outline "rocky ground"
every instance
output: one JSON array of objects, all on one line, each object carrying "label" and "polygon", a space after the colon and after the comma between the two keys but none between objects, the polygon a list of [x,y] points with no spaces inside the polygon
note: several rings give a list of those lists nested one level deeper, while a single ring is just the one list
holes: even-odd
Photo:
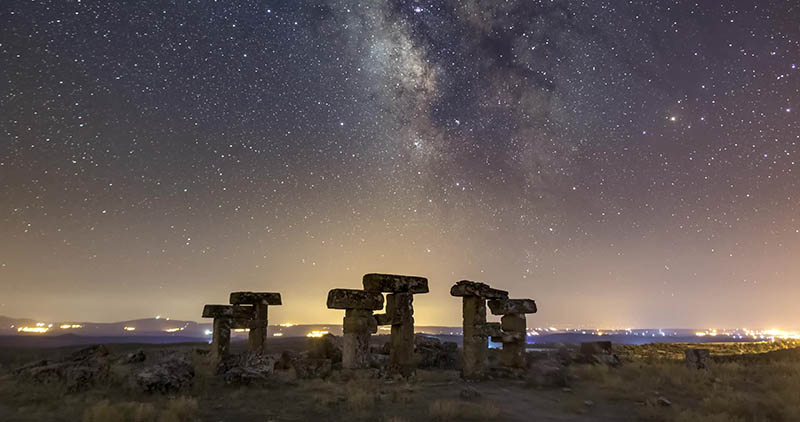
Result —
[{"label": "rocky ground", "polygon": [[410,380],[393,376],[386,370],[387,350],[379,338],[373,346],[373,368],[353,373],[340,370],[340,339],[330,336],[319,339],[287,339],[272,345],[269,355],[251,356],[234,347],[233,357],[217,367],[209,364],[206,345],[117,345],[59,349],[0,349],[0,421],[230,421],[249,420],[272,421],[319,421],[362,420],[395,422],[453,420],[546,421],[800,421],[800,352],[794,343],[765,343],[746,346],[714,344],[702,370],[683,362],[683,350],[697,345],[608,346],[600,343],[582,348],[554,345],[551,352],[528,353],[528,369],[511,371],[498,368],[492,353],[488,380],[466,383],[459,378],[457,345],[423,337],[416,338],[416,356],[420,368]]}]

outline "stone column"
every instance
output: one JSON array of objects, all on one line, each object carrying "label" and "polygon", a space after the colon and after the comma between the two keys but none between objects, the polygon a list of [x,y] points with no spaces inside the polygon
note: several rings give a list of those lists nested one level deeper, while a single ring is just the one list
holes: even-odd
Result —
[{"label": "stone column", "polygon": [[375,316],[378,325],[391,325],[391,334],[389,343],[390,349],[390,370],[405,376],[410,376],[414,371],[414,329],[413,306],[413,295],[428,293],[428,282],[426,278],[420,277],[386,274],[366,274],[363,278],[364,290],[378,294],[389,293],[386,297],[386,313]]},{"label": "stone column", "polygon": [[252,322],[248,323],[246,328],[249,328],[248,349],[251,353],[260,354],[266,353],[266,344],[268,333],[268,306],[282,305],[280,293],[266,292],[234,292],[230,294],[230,303],[234,305],[252,305],[254,309],[254,318]]},{"label": "stone column", "polygon": [[463,343],[462,354],[463,360],[462,377],[469,379],[478,379],[484,376],[487,364],[488,337],[496,327],[486,322],[486,299],[503,299],[508,297],[508,292],[492,288],[484,283],[463,280],[455,284],[450,291],[451,296],[462,297],[463,333]]},{"label": "stone column", "polygon": [[327,307],[331,309],[345,309],[345,315],[343,322],[343,338],[342,365],[344,369],[360,369],[368,367],[370,362],[369,342],[371,334],[377,332],[377,322],[371,311],[383,308],[384,297],[379,293],[368,292],[363,290],[343,289],[333,289],[328,292]]},{"label": "stone column", "polygon": [[526,319],[525,314],[530,313],[535,313],[537,310],[535,301],[528,299],[499,299],[489,301],[489,307],[493,315],[502,315],[501,320],[501,334],[498,339],[503,343],[503,347],[500,353],[500,361],[503,366],[511,368],[524,368],[527,366],[526,357]]}]

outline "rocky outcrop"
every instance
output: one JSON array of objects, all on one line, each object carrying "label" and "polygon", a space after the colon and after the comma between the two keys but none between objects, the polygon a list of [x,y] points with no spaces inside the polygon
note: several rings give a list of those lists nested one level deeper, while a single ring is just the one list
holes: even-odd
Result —
[{"label": "rocky outcrop", "polygon": [[192,383],[194,376],[194,369],[192,364],[188,357],[175,353],[167,356],[159,362],[153,365],[145,367],[134,374],[133,382],[141,390],[145,392],[158,393],[166,393],[179,391],[188,388]]},{"label": "rocky outcrop", "polygon": [[342,339],[332,334],[327,334],[319,338],[308,338],[308,357],[314,359],[328,359],[335,363],[341,362],[342,358]]},{"label": "rocky outcrop", "polygon": [[581,343],[579,353],[579,360],[585,363],[598,364],[602,364],[616,367],[621,364],[619,357],[613,352],[612,343],[609,341],[599,341],[595,342],[585,342]]},{"label": "rocky outcrop", "polygon": [[61,360],[55,361],[42,360],[17,369],[14,372],[18,379],[22,381],[40,384],[63,384],[68,391],[77,391],[85,389],[97,383],[108,379],[110,363],[108,358],[109,352],[105,346],[98,345],[84,348],[73,353]]},{"label": "rocky outcrop", "polygon": [[266,381],[274,372],[276,364],[278,360],[275,356],[265,355],[254,353],[244,353],[228,360],[222,367],[220,371],[223,378],[228,384],[251,384]]}]

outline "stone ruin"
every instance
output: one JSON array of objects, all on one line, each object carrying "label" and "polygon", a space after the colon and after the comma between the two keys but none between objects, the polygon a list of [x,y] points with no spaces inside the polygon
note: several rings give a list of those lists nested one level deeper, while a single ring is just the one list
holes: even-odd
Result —
[{"label": "stone ruin", "polygon": [[499,336],[493,336],[491,341],[502,342],[503,346],[500,352],[500,361],[503,366],[511,368],[524,368],[527,366],[526,357],[526,343],[527,331],[525,314],[536,313],[537,309],[535,301],[531,299],[496,299],[488,301],[488,305],[493,315],[502,315],[500,324],[501,332]]},{"label": "stone ruin", "polygon": [[455,284],[450,291],[451,296],[461,297],[463,306],[463,358],[462,377],[470,379],[483,378],[486,370],[488,358],[488,336],[502,336],[502,332],[498,323],[487,323],[486,316],[486,299],[493,299],[508,300],[508,292],[503,290],[495,289],[484,283],[463,280]]},{"label": "stone ruin", "polygon": [[342,365],[343,369],[360,369],[367,368],[370,363],[370,353],[369,342],[371,334],[377,333],[377,323],[372,311],[383,309],[384,296],[378,292],[371,292],[363,290],[347,289],[331,289],[327,298],[327,307],[331,309],[345,309],[345,315],[343,322]]},{"label": "stone ruin", "polygon": [[[367,368],[371,361],[369,341],[371,334],[376,333],[379,325],[391,325],[391,334],[389,342],[389,359],[390,369],[405,376],[410,375],[414,369],[414,343],[413,295],[429,293],[427,278],[399,275],[370,273],[363,276],[363,290],[343,289],[333,289],[328,292],[327,308],[346,310],[343,322],[342,367],[346,369],[360,369]],[[383,293],[389,293],[386,297],[386,313],[373,315],[373,311],[384,309],[384,300]]]},{"label": "stone ruin", "polygon": [[219,362],[228,356],[230,344],[230,329],[249,329],[248,346],[248,351],[257,355],[265,354],[268,320],[268,306],[282,305],[280,293],[262,292],[234,292],[230,294],[230,305],[218,305],[210,304],[204,306],[202,317],[207,318],[213,318],[212,351],[212,357],[215,361]]},{"label": "stone ruin", "polygon": [[365,291],[382,294],[387,292],[386,301],[386,313],[374,315],[378,326],[391,325],[391,334],[389,344],[389,357],[390,371],[399,373],[404,376],[409,376],[414,370],[414,351],[415,343],[413,309],[413,295],[429,293],[428,280],[422,277],[383,274],[364,274],[363,283]]}]

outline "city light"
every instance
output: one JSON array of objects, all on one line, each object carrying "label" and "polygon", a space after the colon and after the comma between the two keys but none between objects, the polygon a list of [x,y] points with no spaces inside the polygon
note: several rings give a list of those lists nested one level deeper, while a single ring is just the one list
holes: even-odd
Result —
[{"label": "city light", "polygon": [[19,332],[32,333],[45,333],[49,331],[48,327],[39,326],[35,327],[29,327],[23,326],[25,327],[20,327],[16,330]]},{"label": "city light", "polygon": [[313,330],[306,335],[306,337],[314,338],[318,338],[323,336],[329,333],[328,331],[318,330]]},{"label": "city light", "polygon": [[126,331],[135,331],[136,329],[135,327],[127,326],[126,326],[122,328]]},{"label": "city light", "polygon": [[61,329],[69,329],[82,328],[83,326],[84,325],[76,324],[63,324],[58,327]]}]

